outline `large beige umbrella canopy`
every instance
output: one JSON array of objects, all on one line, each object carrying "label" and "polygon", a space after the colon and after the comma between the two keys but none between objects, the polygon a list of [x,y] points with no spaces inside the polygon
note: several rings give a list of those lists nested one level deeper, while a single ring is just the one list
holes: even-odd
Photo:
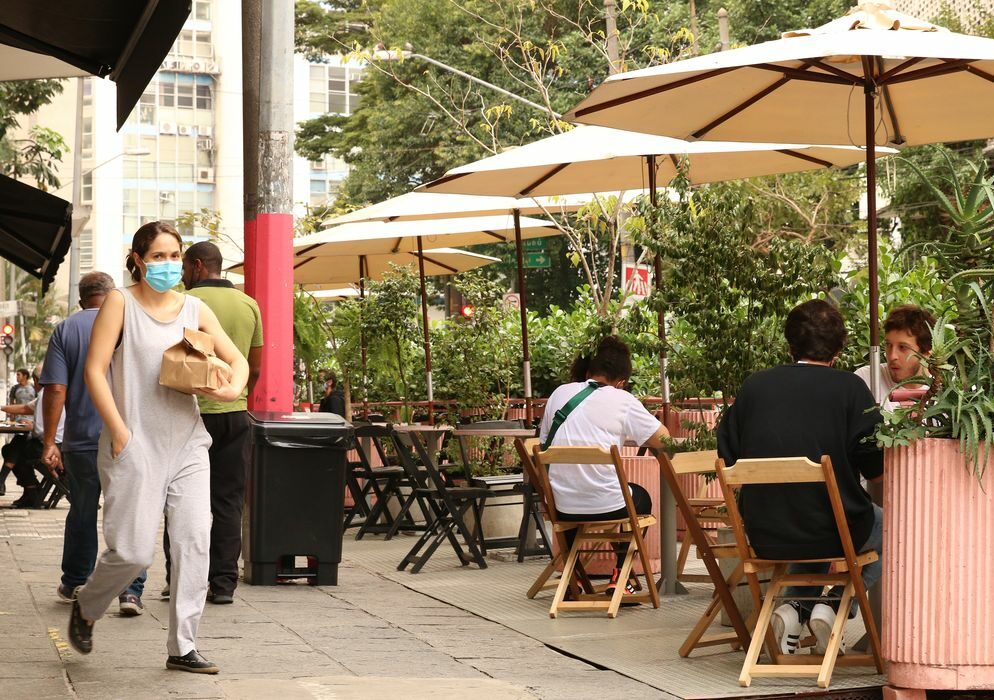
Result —
[{"label": "large beige umbrella canopy", "polygon": [[868,213],[872,382],[878,382],[879,344],[877,272],[875,146],[897,146],[986,138],[994,135],[994,40],[954,33],[892,9],[888,4],[867,2],[855,7],[846,16],[818,28],[787,33],[782,39],[610,77],[567,115],[568,120],[693,140],[754,141],[793,141],[867,146]]},{"label": "large beige umbrella canopy", "polygon": [[479,196],[460,194],[442,194],[416,191],[403,194],[325,221],[324,226],[329,227],[349,223],[374,221],[391,222],[506,215],[512,214],[516,209],[522,216],[533,216],[548,213],[562,213],[574,211],[588,205],[593,197],[588,194],[577,197],[553,197],[519,198],[499,196]]},{"label": "large beige umbrella canopy", "polygon": [[657,182],[669,183],[676,175],[681,161],[685,162],[691,183],[698,184],[861,163],[865,157],[864,150],[851,147],[727,142],[693,142],[597,126],[580,126],[572,130],[449,170],[443,177],[418,188],[425,193],[474,193],[482,195],[509,195],[517,197],[563,195],[587,192],[593,187],[622,190],[641,190],[649,186],[649,163],[654,162]]},{"label": "large beige umbrella canopy", "polygon": [[[392,254],[442,247],[459,247],[491,243],[506,243],[515,241],[515,227],[513,215],[386,222],[378,221],[352,223],[330,228],[300,239],[295,245],[295,259],[318,256],[365,255]],[[549,221],[527,217],[520,217],[521,237],[525,239],[558,235],[558,229]]]},{"label": "large beige umbrella canopy", "polygon": [[[295,248],[295,263],[305,264],[313,259],[319,262],[331,256],[354,256],[393,255],[416,252],[419,265],[420,289],[426,369],[426,382],[429,410],[429,422],[433,422],[433,389],[425,281],[426,245],[464,246],[515,241],[518,249],[519,269],[521,264],[521,240],[558,235],[558,229],[548,221],[520,216],[516,209],[511,215],[487,216],[406,221],[374,221],[343,224],[317,233],[300,240]],[[530,395],[526,365],[526,396]],[[363,269],[360,280],[368,276]]]},{"label": "large beige umbrella canopy", "polygon": [[[294,284],[302,287],[307,291],[331,290],[340,288],[348,284],[360,284],[370,280],[379,280],[393,266],[418,267],[419,257],[423,258],[425,277],[452,275],[498,262],[499,258],[451,248],[424,250],[420,257],[416,251],[405,251],[394,254],[327,256],[307,256],[294,261]],[[243,264],[228,268],[231,272],[243,274]]]}]

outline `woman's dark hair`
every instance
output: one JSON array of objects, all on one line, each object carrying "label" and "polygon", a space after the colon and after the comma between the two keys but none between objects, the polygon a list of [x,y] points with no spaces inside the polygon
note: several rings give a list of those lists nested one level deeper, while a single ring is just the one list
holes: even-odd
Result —
[{"label": "woman's dark hair", "polygon": [[590,360],[590,356],[586,354],[581,354],[575,358],[570,368],[569,377],[571,382],[585,382],[588,374]]},{"label": "woman's dark hair", "polygon": [[134,253],[143,258],[148,251],[154,241],[159,235],[166,234],[173,236],[182,247],[182,238],[174,227],[161,221],[147,223],[140,227],[134,235],[130,251],[126,261],[126,266],[134,282],[141,282],[141,271],[131,254]]},{"label": "woman's dark hair", "polygon": [[932,335],[931,328],[935,323],[935,318],[930,312],[918,306],[909,304],[899,306],[891,310],[886,319],[884,326],[885,333],[895,330],[907,332],[915,337],[920,353],[929,353],[932,348]]},{"label": "woman's dark hair", "polygon": [[785,324],[785,335],[793,360],[812,360],[820,362],[829,362],[841,352],[845,344],[847,333],[842,316],[833,305],[823,300],[810,300],[797,306],[789,312]]},{"label": "woman's dark hair", "polygon": [[590,360],[587,369],[587,376],[603,376],[613,382],[630,379],[632,372],[632,366],[630,349],[625,343],[615,336],[608,336],[601,340],[594,355]]}]

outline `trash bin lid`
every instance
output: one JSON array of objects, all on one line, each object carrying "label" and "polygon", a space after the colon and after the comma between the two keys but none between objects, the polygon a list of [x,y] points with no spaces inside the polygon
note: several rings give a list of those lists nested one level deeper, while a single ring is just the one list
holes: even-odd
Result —
[{"label": "trash bin lid", "polygon": [[337,433],[343,436],[352,435],[352,425],[342,417],[333,413],[250,411],[255,430],[267,435],[312,434],[328,435]]}]

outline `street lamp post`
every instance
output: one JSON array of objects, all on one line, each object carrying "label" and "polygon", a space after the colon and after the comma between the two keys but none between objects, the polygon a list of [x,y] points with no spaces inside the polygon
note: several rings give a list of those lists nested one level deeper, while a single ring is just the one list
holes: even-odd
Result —
[{"label": "street lamp post", "polygon": [[404,49],[395,51],[387,50],[380,45],[372,52],[371,56],[374,61],[400,61],[408,59],[415,59],[420,60],[459,76],[465,79],[488,88],[510,98],[560,119],[561,115],[547,107],[527,99],[498,86],[427,56],[414,52],[411,44],[406,44]]}]

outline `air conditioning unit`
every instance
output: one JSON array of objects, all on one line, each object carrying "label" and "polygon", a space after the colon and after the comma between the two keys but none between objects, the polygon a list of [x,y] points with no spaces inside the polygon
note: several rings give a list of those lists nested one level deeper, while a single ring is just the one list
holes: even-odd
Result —
[{"label": "air conditioning unit", "polygon": [[177,134],[177,129],[176,124],[168,122],[160,122],[159,125],[159,134]]},{"label": "air conditioning unit", "polygon": [[190,70],[193,72],[199,73],[204,71],[204,63],[198,61],[194,61],[190,66]]},{"label": "air conditioning unit", "polygon": [[197,140],[197,146],[198,150],[205,151],[209,151],[213,150],[213,139],[208,137],[199,137]]},{"label": "air conditioning unit", "polygon": [[213,62],[205,64],[205,72],[212,74],[219,74],[220,72],[218,64]]},{"label": "air conditioning unit", "polygon": [[197,168],[197,183],[214,183],[214,168],[207,167]]},{"label": "air conditioning unit", "polygon": [[179,135],[187,136],[191,136],[193,133],[193,127],[188,125],[178,125],[177,130]]},{"label": "air conditioning unit", "polygon": [[161,65],[161,70],[174,71],[180,70],[181,66],[181,61],[174,59],[166,59]]},{"label": "air conditioning unit", "polygon": [[181,61],[183,62],[178,62],[178,69],[185,72],[189,72],[191,69],[190,63],[185,61]]},{"label": "air conditioning unit", "polygon": [[210,126],[198,126],[198,135],[204,137],[211,137],[213,134],[213,128]]}]

